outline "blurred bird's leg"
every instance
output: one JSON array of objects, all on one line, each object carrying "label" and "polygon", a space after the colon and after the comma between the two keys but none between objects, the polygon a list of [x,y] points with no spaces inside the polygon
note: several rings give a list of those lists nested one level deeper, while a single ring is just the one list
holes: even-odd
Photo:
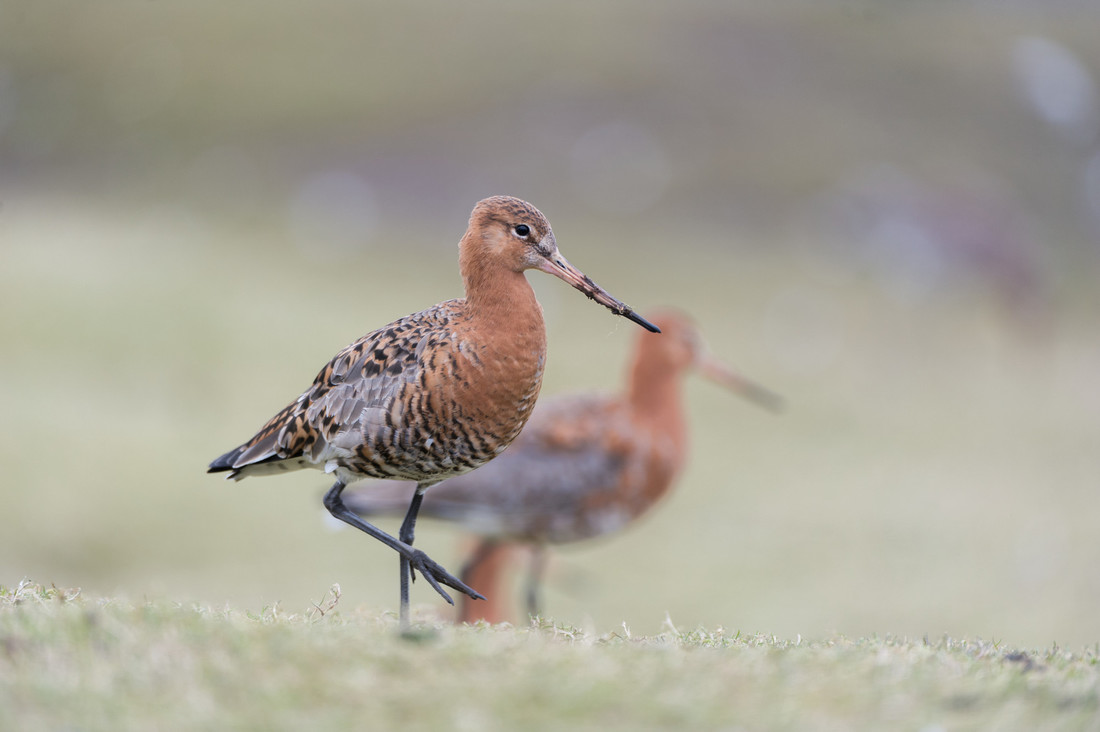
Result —
[{"label": "blurred bird's leg", "polygon": [[[346,485],[338,480],[324,497],[324,505],[334,517],[360,530],[385,544],[399,553],[407,563],[408,571],[403,574],[410,574],[414,570],[419,571],[436,591],[450,604],[455,604],[450,596],[442,589],[441,584],[446,585],[477,599],[484,599],[481,595],[453,576],[423,552],[412,548],[410,544],[393,537],[370,524],[347,508],[340,496]],[[407,515],[406,520],[410,540],[422,492],[418,487],[418,492],[410,509],[411,520]],[[401,615],[407,623],[408,605],[407,588],[402,597]],[[407,528],[403,524],[402,533]]]},{"label": "blurred bird's leg", "polygon": [[540,613],[539,606],[539,595],[542,578],[544,574],[547,559],[545,544],[536,544],[531,547],[531,562],[525,592],[527,610],[529,617],[538,617]]},{"label": "blurred bird's leg", "polygon": [[477,612],[472,609],[467,598],[460,598],[456,621],[460,623],[474,623],[483,618],[496,623],[501,615],[496,605],[499,595],[494,591],[498,589],[499,579],[491,563],[494,554],[501,544],[491,537],[481,537],[460,572],[460,577],[464,583],[472,585],[476,578],[485,579],[485,570],[488,569],[490,574],[488,606]]}]

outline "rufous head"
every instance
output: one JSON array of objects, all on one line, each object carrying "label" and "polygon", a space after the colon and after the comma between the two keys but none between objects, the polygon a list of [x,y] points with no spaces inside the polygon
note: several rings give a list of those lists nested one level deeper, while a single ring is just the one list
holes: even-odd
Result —
[{"label": "rufous head", "polygon": [[747,378],[719,360],[710,352],[693,320],[685,313],[672,309],[664,309],[648,313],[652,322],[659,327],[663,335],[658,339],[639,339],[638,361],[646,360],[648,368],[677,375],[690,370],[696,370],[705,378],[726,388],[773,413],[780,411],[783,404],[782,397]]},{"label": "rufous head", "polygon": [[627,305],[615,298],[567,261],[559,252],[554,234],[545,216],[534,206],[520,199],[508,196],[494,196],[478,202],[472,211],[467,232],[461,244],[464,257],[469,252],[471,258],[488,258],[514,272],[537,269],[559,278],[618,315],[625,317],[652,332],[661,332],[658,328],[637,314]]}]

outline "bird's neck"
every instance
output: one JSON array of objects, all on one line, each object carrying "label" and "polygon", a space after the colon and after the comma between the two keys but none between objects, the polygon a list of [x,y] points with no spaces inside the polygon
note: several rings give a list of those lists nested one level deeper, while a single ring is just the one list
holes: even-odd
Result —
[{"label": "bird's neck", "polygon": [[546,334],[541,308],[525,276],[487,257],[480,262],[463,259],[462,268],[466,285],[465,309],[467,317],[463,340],[473,364],[466,373],[468,383],[463,386],[476,394],[476,406],[469,407],[472,413],[481,414],[487,423],[512,425],[498,437],[504,446],[512,441],[526,423],[540,391],[545,362]]},{"label": "bird's neck", "polygon": [[679,447],[686,445],[686,423],[683,412],[681,383],[682,379],[679,370],[646,358],[643,350],[635,360],[629,373],[627,396],[636,420]]},{"label": "bird's neck", "polygon": [[539,334],[540,341],[546,337],[541,307],[524,273],[512,270],[483,252],[474,250],[460,255],[460,267],[466,287],[466,303],[471,316],[490,327],[501,328],[498,332],[520,334]]}]

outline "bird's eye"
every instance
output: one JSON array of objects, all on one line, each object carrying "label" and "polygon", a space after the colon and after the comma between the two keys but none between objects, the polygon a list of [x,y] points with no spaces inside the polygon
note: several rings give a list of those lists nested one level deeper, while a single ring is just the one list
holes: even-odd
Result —
[{"label": "bird's eye", "polygon": [[514,231],[518,236],[523,237],[527,237],[530,233],[530,227],[525,224],[518,224],[514,226]]}]

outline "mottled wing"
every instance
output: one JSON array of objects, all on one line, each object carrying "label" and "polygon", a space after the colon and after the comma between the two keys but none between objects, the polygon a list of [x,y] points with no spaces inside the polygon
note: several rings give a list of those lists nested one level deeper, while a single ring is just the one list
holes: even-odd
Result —
[{"label": "mottled wing", "polygon": [[453,315],[455,301],[448,301],[428,310],[408,316],[365,336],[341,351],[320,371],[310,388],[265,424],[252,439],[212,462],[208,472],[231,471],[229,478],[238,479],[247,476],[308,467],[321,467],[330,472],[340,467],[365,475],[388,477],[390,472],[374,470],[374,463],[383,463],[381,456],[375,456],[380,446],[401,442],[394,432],[401,432],[403,412],[402,389],[421,378],[423,348]]},{"label": "mottled wing", "polygon": [[[585,396],[551,400],[536,406],[528,424],[516,440],[499,457],[473,472],[447,479],[427,491],[419,514],[459,523],[469,530],[482,535],[552,542],[571,541],[603,532],[586,508],[603,496],[613,499],[630,458],[631,441],[625,433],[623,408],[616,402],[605,397]],[[407,509],[412,486],[377,482],[345,495],[347,506],[366,515],[399,515]]]}]

